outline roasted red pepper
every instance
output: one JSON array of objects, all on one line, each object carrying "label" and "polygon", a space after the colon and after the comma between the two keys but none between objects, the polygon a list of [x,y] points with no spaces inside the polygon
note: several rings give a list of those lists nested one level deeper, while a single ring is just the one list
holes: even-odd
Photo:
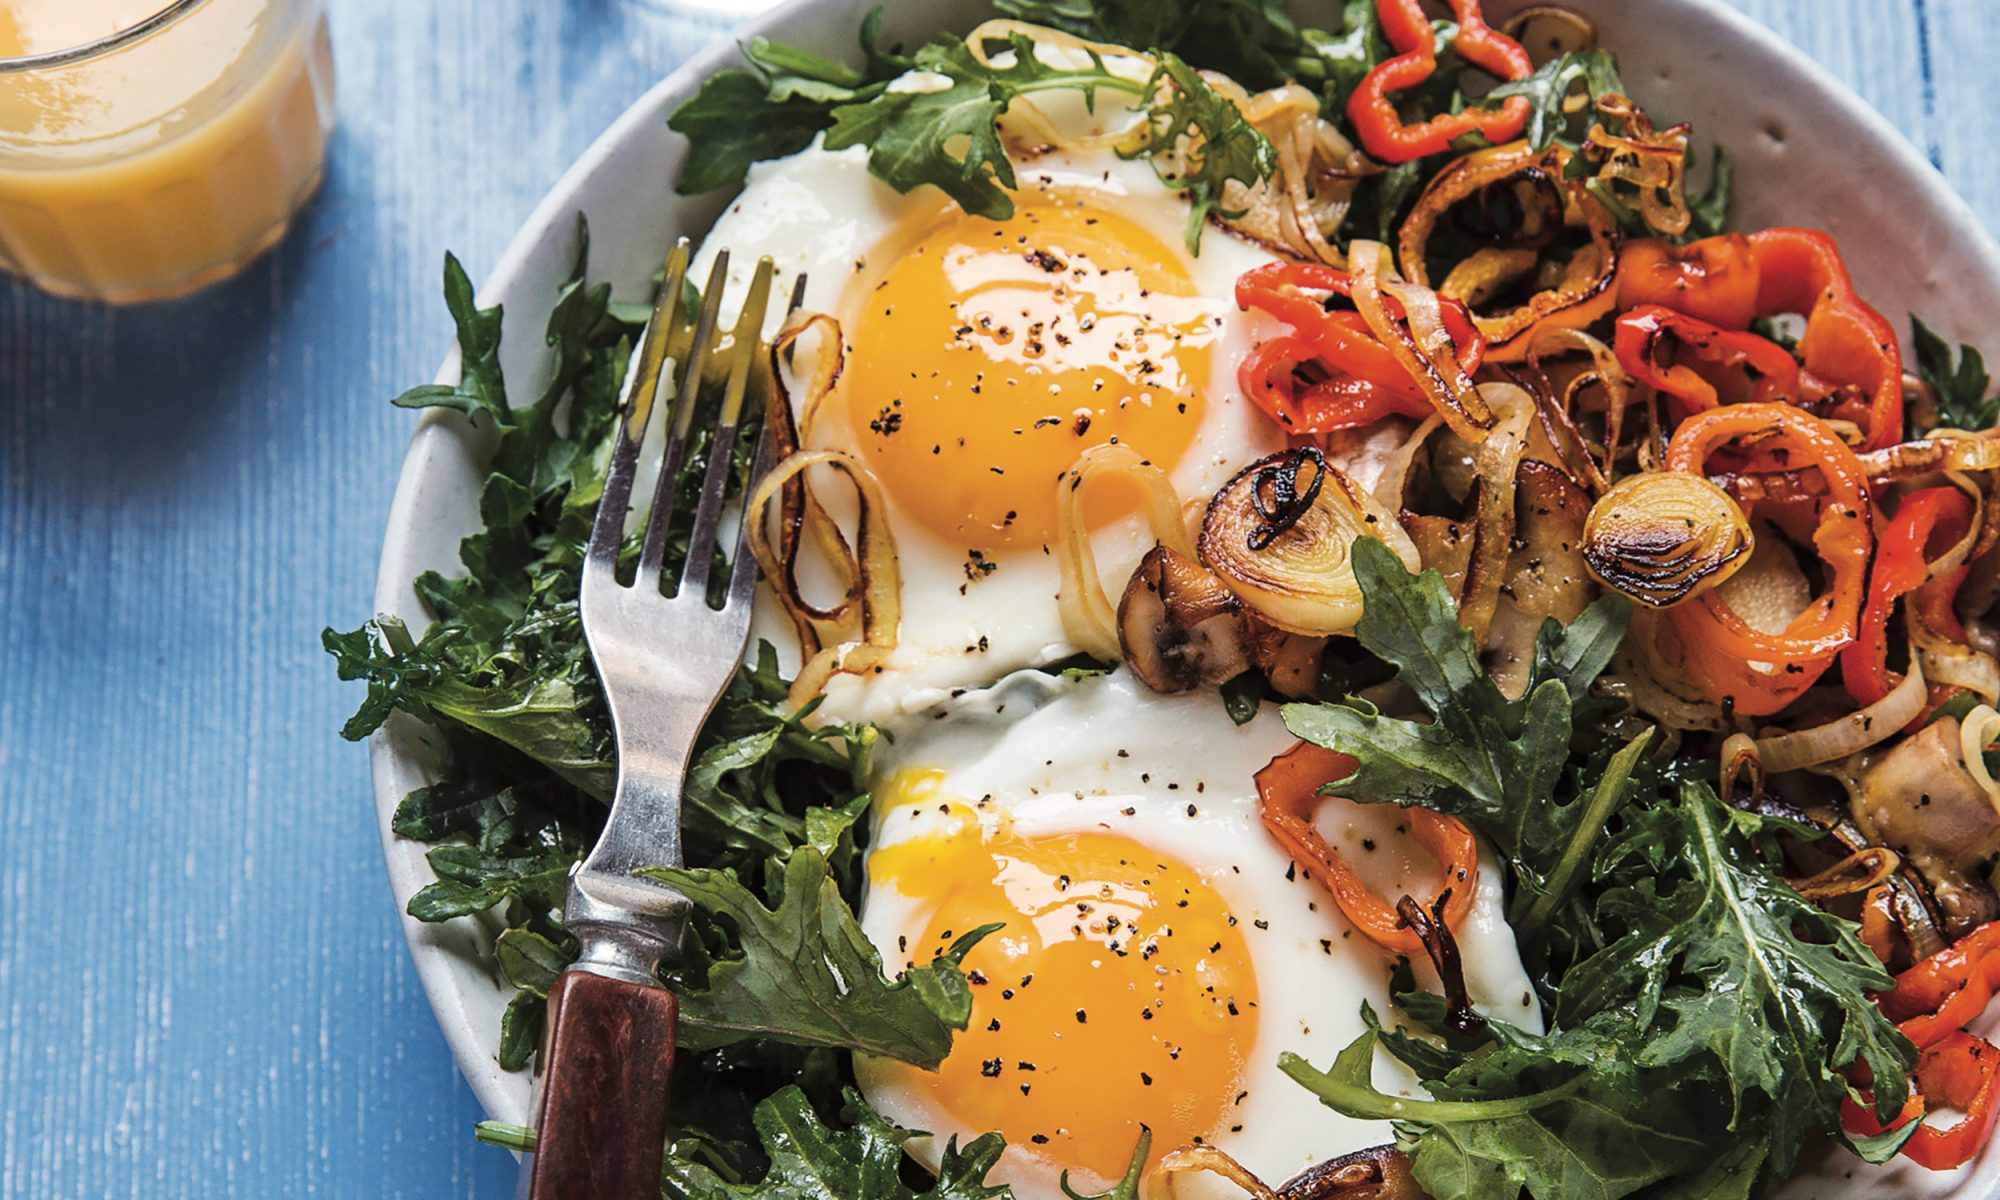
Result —
[{"label": "roasted red pepper", "polygon": [[1728,330],[1656,303],[1632,309],[1620,317],[1616,325],[1615,350],[1621,365],[1635,379],[1655,388],[1675,401],[1672,417],[1675,423],[1722,403],[1722,389],[1729,388],[1731,401],[1769,402],[1798,394],[1799,365],[1783,347],[1753,333]]},{"label": "roasted red pepper", "polygon": [[1902,497],[1894,517],[1879,537],[1868,598],[1857,628],[1855,643],[1841,653],[1842,678],[1848,691],[1863,707],[1881,700],[1895,687],[1899,679],[1887,669],[1887,624],[1897,599],[1922,587],[1928,570],[1927,548],[1936,531],[1953,540],[1962,535],[1973,513],[1967,494],[1952,486],[1924,489]]},{"label": "roasted red pepper", "polygon": [[[1903,1145],[1902,1154],[1927,1169],[1946,1170],[1970,1161],[1987,1142],[2000,1115],[2000,1050],[1963,1028],[1983,1013],[2000,981],[2000,923],[1988,923],[1946,949],[1903,972],[1891,990],[1876,997],[1877,1003],[1921,1052],[1912,1080],[1912,1096],[1889,1128],[1901,1128],[1934,1106],[1958,1109],[1965,1116],[1947,1128],[1920,1124]],[[1851,1134],[1871,1136],[1884,1131],[1870,1105],[1850,1099],[1843,1104],[1843,1123]]]},{"label": "roasted red pepper", "polygon": [[[1312,815],[1323,801],[1319,787],[1352,774],[1358,765],[1352,757],[1301,741],[1255,774],[1263,822],[1298,864],[1319,879],[1355,928],[1386,949],[1405,955],[1424,953],[1423,941],[1398,913],[1395,902],[1374,893],[1335,847],[1328,843],[1313,824]],[[1437,859],[1443,874],[1439,895],[1445,924],[1453,930],[1461,926],[1472,906],[1478,865],[1477,844],[1468,828],[1455,818],[1415,805],[1404,810],[1411,836]],[[1434,911],[1437,902],[1423,904],[1424,911]]]},{"label": "roasted red pepper", "polygon": [[[1292,334],[1263,340],[1239,367],[1239,385],[1248,399],[1293,433],[1313,433],[1365,426],[1393,413],[1421,419],[1435,410],[1409,373],[1376,338],[1356,311],[1327,311],[1325,297],[1350,294],[1351,280],[1346,271],[1318,264],[1270,263],[1243,273],[1235,290],[1238,306],[1267,313],[1292,326]],[[1442,302],[1443,321],[1467,374],[1477,370],[1487,347],[1463,304],[1446,298]],[[1298,370],[1310,366],[1325,379],[1301,384]],[[1384,302],[1400,316],[1401,306],[1392,296]]]},{"label": "roasted red pepper", "polygon": [[1803,400],[1818,400],[1846,387],[1858,390],[1859,399],[1834,409],[1834,415],[1855,421],[1865,431],[1864,450],[1882,449],[1901,440],[1903,433],[1902,359],[1897,337],[1885,317],[1855,294],[1849,272],[1832,238],[1821,231],[1776,227],[1748,237],[1759,274],[1758,312],[1765,316],[1796,312],[1807,319],[1798,349],[1805,369]]},{"label": "roasted red pepper", "polygon": [[1727,330],[1745,330],[1755,317],[1760,276],[1746,236],[1734,232],[1678,246],[1660,239],[1635,239],[1627,242],[1620,255],[1618,304],[1621,310],[1656,304]]},{"label": "roasted red pepper", "polygon": [[[1347,114],[1367,152],[1381,163],[1397,164],[1447,151],[1456,138],[1477,131],[1496,145],[1519,137],[1531,109],[1526,97],[1509,97],[1497,108],[1471,108],[1455,113],[1442,113],[1415,124],[1404,124],[1391,93],[1422,84],[1437,69],[1432,29],[1417,0],[1379,0],[1378,15],[1384,34],[1398,55],[1379,64],[1364,77],[1349,100]],[[1486,25],[1479,0],[1449,0],[1459,28],[1452,46],[1461,58],[1508,82],[1528,77],[1534,66],[1521,44]]]},{"label": "roasted red pepper", "polygon": [[1751,626],[1715,589],[1669,610],[1669,616],[1686,647],[1689,672],[1716,702],[1730,704],[1737,713],[1757,717],[1777,712],[1813,684],[1853,638],[1864,595],[1872,540],[1867,474],[1858,457],[1826,424],[1800,408],[1778,403],[1746,403],[1710,409],[1683,423],[1670,440],[1666,468],[1705,475],[1710,454],[1734,442],[1755,442],[1758,455],[1794,468],[1816,467],[1826,482],[1828,497],[1820,503],[1813,543],[1830,574],[1826,592],[1779,633],[1766,633]]},{"label": "roasted red pepper", "polygon": [[1674,248],[1651,240],[1631,243],[1620,257],[1620,305],[1657,304],[1727,329],[1746,329],[1754,318],[1796,313],[1807,322],[1797,350],[1803,364],[1792,399],[1816,404],[1851,388],[1853,395],[1839,399],[1826,415],[1855,423],[1863,432],[1863,450],[1881,449],[1901,440],[1903,432],[1902,359],[1894,330],[1880,313],[1855,294],[1849,272],[1832,238],[1819,231],[1776,227],[1752,235],[1728,234]]}]

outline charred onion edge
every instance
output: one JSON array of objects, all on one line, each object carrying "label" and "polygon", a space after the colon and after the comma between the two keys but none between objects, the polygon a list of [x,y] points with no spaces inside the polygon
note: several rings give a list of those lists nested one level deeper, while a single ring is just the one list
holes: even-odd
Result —
[{"label": "charred onion edge", "polygon": [[1266,622],[1292,633],[1320,636],[1349,633],[1361,616],[1362,598],[1351,562],[1351,545],[1356,537],[1371,536],[1387,544],[1413,573],[1421,568],[1416,548],[1392,514],[1336,467],[1324,463],[1318,497],[1296,522],[1258,550],[1249,549],[1248,538],[1262,522],[1252,496],[1262,473],[1289,460],[1292,452],[1282,451],[1247,465],[1218,490],[1203,517],[1195,556]]},{"label": "charred onion edge", "polygon": [[[1569,152],[1559,147],[1538,151],[1522,141],[1467,154],[1446,165],[1431,180],[1398,231],[1397,258],[1405,278],[1419,287],[1430,284],[1424,251],[1441,217],[1455,205],[1484,189],[1520,175],[1551,188],[1558,197],[1581,212],[1591,243],[1574,252],[1561,284],[1535,293],[1526,303],[1494,317],[1474,314],[1474,323],[1488,340],[1490,362],[1510,362],[1524,360],[1534,332],[1550,321],[1582,328],[1609,312],[1615,301],[1619,241],[1618,229],[1601,203],[1578,184],[1563,179]],[[1595,274],[1579,286],[1568,278],[1580,255],[1594,251],[1601,257]]]},{"label": "charred onion edge", "polygon": [[1581,555],[1592,576],[1609,588],[1652,608],[1664,610],[1724,582],[1746,563],[1756,542],[1748,519],[1726,491],[1705,478],[1678,472],[1645,472],[1622,479],[1594,503],[1586,519]]},{"label": "charred onion edge", "polygon": [[[1351,299],[1369,329],[1410,376],[1445,422],[1469,443],[1481,441],[1496,420],[1457,355],[1456,346],[1443,322],[1442,301],[1429,287],[1408,284],[1396,277],[1389,249],[1380,243],[1357,239],[1349,245]],[[1404,316],[1400,321],[1391,316],[1383,297],[1391,293],[1402,303]]]},{"label": "charred onion edge", "polygon": [[1108,663],[1121,660],[1117,614],[1102,582],[1089,529],[1082,512],[1083,486],[1090,480],[1108,473],[1130,476],[1145,489],[1152,532],[1157,543],[1193,559],[1198,558],[1183,517],[1180,496],[1165,471],[1123,444],[1104,444],[1085,451],[1059,479],[1057,540],[1056,553],[1060,577],[1058,610],[1066,636],[1078,650]]}]

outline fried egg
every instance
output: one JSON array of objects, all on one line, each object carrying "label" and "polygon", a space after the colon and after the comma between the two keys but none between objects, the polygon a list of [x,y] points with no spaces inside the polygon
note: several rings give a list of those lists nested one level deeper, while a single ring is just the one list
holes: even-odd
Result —
[{"label": "fried egg", "polygon": [[[1363,1031],[1361,1004],[1388,1015],[1391,958],[1351,928],[1322,887],[1297,871],[1260,822],[1252,775],[1294,741],[1273,711],[1237,728],[1210,695],[1157,696],[1124,671],[1071,681],[1025,671],[903,730],[879,761],[862,925],[892,971],[926,963],[973,929],[999,925],[964,958],[974,997],[971,1021],[938,1071],[860,1058],[856,1073],[871,1105],[903,1126],[932,1133],[912,1150],[935,1167],[944,1139],[1000,1131],[1009,1145],[995,1176],[1027,1196],[1055,1196],[1064,1171],[1078,1191],[1101,1190],[1126,1170],[1142,1125],[1153,1132],[1154,1157],[1193,1141],[1216,1145],[1273,1184],[1332,1156],[1391,1140],[1387,1124],[1344,1118],[1278,1071],[1279,1053],[1291,1050],[1322,1066]],[[1483,1012],[1539,1029],[1540,1013],[1503,916],[1501,875],[1482,863],[1474,909],[1458,934],[1472,996]],[[1438,867],[1408,840],[1399,809],[1328,800],[1318,825],[1387,894],[1436,892]],[[1218,1180],[1192,1176],[1179,1184],[1179,1196],[1237,1195]],[[1385,1058],[1376,1081],[1388,1090],[1414,1093],[1415,1080]]]},{"label": "fried egg", "polygon": [[[805,307],[839,317],[846,351],[845,371],[803,435],[807,447],[843,450],[861,459],[880,483],[899,556],[904,597],[897,650],[867,676],[835,676],[822,710],[827,716],[869,721],[924,709],[954,692],[1073,654],[1058,613],[1057,480],[1087,449],[1116,442],[1166,470],[1184,499],[1208,497],[1241,465],[1283,446],[1279,432],[1238,394],[1236,370],[1266,318],[1236,311],[1233,281],[1271,255],[1214,227],[1204,231],[1198,256],[1184,246],[1189,206],[1146,162],[1126,160],[1093,135],[1124,110],[1107,98],[1091,114],[1078,102],[1050,102],[1039,113],[1064,148],[1017,154],[1013,215],[999,221],[967,213],[928,186],[902,195],[869,173],[865,148],[828,151],[817,143],[791,157],[753,166],[744,190],[715,224],[695,265],[702,279],[716,247],[732,248],[732,292],[741,293],[758,252],[777,260],[782,295],[799,274],[806,275]],[[1153,540],[1133,487],[1115,478],[1092,484],[1084,508],[1099,566],[1114,595]],[[794,639],[772,596],[765,594],[756,634],[783,648]],[[824,499],[838,516],[847,489],[828,485]]]}]

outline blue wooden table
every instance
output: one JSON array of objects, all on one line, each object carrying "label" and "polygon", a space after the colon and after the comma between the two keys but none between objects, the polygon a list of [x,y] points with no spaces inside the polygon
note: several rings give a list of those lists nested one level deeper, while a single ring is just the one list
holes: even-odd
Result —
[{"label": "blue wooden table", "polygon": [[[325,190],[281,248],[232,284],[180,303],[124,311],[61,303],[0,283],[0,1198],[510,1197],[512,1159],[470,1139],[477,1113],[425,1005],[395,922],[377,847],[363,752],[334,735],[358,696],[335,682],[317,632],[363,620],[395,473],[413,419],[386,398],[431,374],[449,339],[438,291],[439,257],[450,246],[482,275],[549,183],[629,101],[727,24],[628,0],[333,0],[340,119]],[[2000,162],[1990,149],[1991,69],[2000,59],[2000,7],[1992,0],[1735,0],[1853,85],[1926,153],[1992,227],[2000,227]]]}]

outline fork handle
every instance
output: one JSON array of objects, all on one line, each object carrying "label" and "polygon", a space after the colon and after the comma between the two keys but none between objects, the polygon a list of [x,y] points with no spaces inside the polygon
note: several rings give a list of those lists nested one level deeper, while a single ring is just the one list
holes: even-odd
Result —
[{"label": "fork handle", "polygon": [[543,1080],[536,1148],[527,1167],[526,1200],[658,1200],[668,1128],[669,1089],[676,1039],[677,997],[663,987],[571,968],[561,975],[549,992]]}]

